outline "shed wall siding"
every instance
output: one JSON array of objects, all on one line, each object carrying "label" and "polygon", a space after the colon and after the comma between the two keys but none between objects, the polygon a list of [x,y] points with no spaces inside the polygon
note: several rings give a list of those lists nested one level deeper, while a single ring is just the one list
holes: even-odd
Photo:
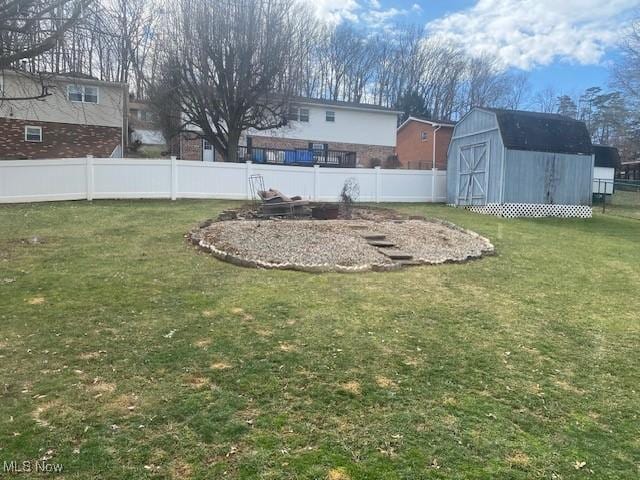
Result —
[{"label": "shed wall siding", "polygon": [[477,110],[472,112],[456,125],[453,135],[453,139],[450,144],[448,153],[447,178],[447,202],[451,204],[457,204],[457,193],[459,178],[459,159],[460,149],[466,146],[484,143],[488,143],[489,153],[488,170],[487,174],[488,178],[486,189],[487,203],[499,202],[502,188],[502,160],[503,144],[497,126],[497,121],[494,114]]},{"label": "shed wall siding", "polygon": [[575,155],[528,151],[506,150],[505,165],[505,186],[503,203],[512,203],[560,204],[569,205],[591,205],[592,175],[592,169],[593,157],[586,155]]}]

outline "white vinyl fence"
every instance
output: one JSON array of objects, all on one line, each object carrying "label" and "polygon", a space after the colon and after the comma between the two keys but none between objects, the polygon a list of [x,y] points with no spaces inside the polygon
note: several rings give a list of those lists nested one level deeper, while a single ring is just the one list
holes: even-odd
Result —
[{"label": "white vinyl fence", "polygon": [[444,202],[446,198],[446,171],[345,168],[305,167],[253,164],[184,161],[174,159],[146,159],[90,158],[70,159],[0,161],[0,203],[7,203],[87,199],[166,198],[185,198],[250,199],[249,175],[263,175],[266,188],[275,188],[290,196],[297,195],[313,201],[336,201],[346,179],[353,177],[358,181],[360,189],[359,202]]}]

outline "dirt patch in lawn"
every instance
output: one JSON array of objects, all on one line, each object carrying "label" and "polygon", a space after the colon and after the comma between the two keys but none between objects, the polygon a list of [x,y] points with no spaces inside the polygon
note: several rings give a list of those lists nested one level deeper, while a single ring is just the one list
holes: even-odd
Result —
[{"label": "dirt patch in lawn", "polygon": [[289,269],[316,272],[336,271],[341,272],[380,271],[397,269],[403,266],[460,262],[494,253],[494,247],[486,238],[447,222],[405,216],[387,209],[357,209],[350,220],[243,219],[209,222],[205,222],[188,234],[192,242],[220,259],[242,266],[257,268]]}]

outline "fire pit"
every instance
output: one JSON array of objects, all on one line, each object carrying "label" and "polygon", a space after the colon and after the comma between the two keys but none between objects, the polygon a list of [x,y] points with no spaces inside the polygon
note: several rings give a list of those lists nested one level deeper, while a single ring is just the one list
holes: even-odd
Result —
[{"label": "fire pit", "polygon": [[[494,247],[486,238],[447,222],[404,216],[391,210],[355,207],[351,212],[352,220],[258,219],[249,216],[250,210],[239,211],[234,215],[224,212],[226,220],[204,222],[189,233],[190,241],[222,260],[246,267],[299,270],[313,272],[343,272],[382,271],[398,269],[406,266],[460,262],[494,253]],[[327,210],[323,204],[313,207],[324,214],[338,211],[337,205],[329,205],[333,209]]]}]

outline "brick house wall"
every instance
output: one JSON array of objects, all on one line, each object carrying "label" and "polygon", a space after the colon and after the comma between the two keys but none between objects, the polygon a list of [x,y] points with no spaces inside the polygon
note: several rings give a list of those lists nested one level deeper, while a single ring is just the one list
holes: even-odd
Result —
[{"label": "brick house wall", "polygon": [[195,134],[191,133],[182,133],[179,138],[180,145],[179,149],[180,153],[179,155],[182,160],[191,160],[202,161],[203,157],[202,138]]},{"label": "brick house wall", "polygon": [[[408,168],[431,169],[433,160],[433,151],[434,133],[437,127],[430,124],[414,120],[410,120],[397,131],[397,142],[396,151],[400,162],[403,168]],[[446,170],[447,166],[447,154],[448,148],[453,132],[454,126],[444,126],[439,129],[435,135],[436,147],[435,158],[436,156],[436,168],[440,170]],[[422,140],[422,132],[426,132],[427,136],[426,140]]]},{"label": "brick house wall", "polygon": [[[366,167],[371,166],[372,159],[380,159],[383,165],[388,156],[395,155],[395,148],[386,146],[367,145],[333,142],[311,141],[273,137],[251,136],[251,140],[253,148],[296,149],[303,149],[308,150],[310,142],[315,143],[328,144],[329,150],[348,151],[356,152],[356,160],[358,165]],[[194,134],[183,134],[181,138],[182,151],[181,158],[185,160],[202,160],[202,142],[201,138]],[[216,154],[216,160],[221,162],[223,155],[218,152]]]},{"label": "brick house wall", "polygon": [[389,156],[395,155],[395,148],[388,146],[369,145],[333,142],[328,142],[308,140],[291,139],[274,137],[265,137],[251,136],[253,147],[284,149],[309,149],[309,143],[327,144],[329,150],[346,151],[351,151],[356,152],[356,157],[357,165],[367,167],[371,166],[371,161],[377,159],[384,163]]},{"label": "brick house wall", "polygon": [[[122,139],[122,133],[121,128],[104,126],[71,124],[25,120],[10,118],[0,118],[0,159],[34,159],[94,156],[99,157],[110,157],[115,148],[121,145]],[[25,126],[37,126],[42,128],[42,142],[29,142],[25,140]]]}]

